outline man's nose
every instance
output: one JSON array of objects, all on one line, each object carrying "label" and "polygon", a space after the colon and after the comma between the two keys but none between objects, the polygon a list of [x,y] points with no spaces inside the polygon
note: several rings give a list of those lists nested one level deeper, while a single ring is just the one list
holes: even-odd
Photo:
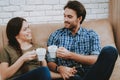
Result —
[{"label": "man's nose", "polygon": [[64,21],[68,21],[68,18],[64,18]]}]

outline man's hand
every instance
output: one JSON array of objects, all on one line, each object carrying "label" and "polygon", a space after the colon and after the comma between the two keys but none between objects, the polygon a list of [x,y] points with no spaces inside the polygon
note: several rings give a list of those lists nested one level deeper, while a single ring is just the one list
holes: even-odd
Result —
[{"label": "man's hand", "polygon": [[64,80],[68,79],[72,76],[74,76],[74,75],[77,71],[74,66],[73,68],[63,66],[59,66],[58,69],[59,74],[60,73]]},{"label": "man's hand", "polygon": [[62,47],[59,47],[57,50],[57,57],[67,59],[69,59],[71,54],[70,55],[70,50],[69,52],[66,48]]}]

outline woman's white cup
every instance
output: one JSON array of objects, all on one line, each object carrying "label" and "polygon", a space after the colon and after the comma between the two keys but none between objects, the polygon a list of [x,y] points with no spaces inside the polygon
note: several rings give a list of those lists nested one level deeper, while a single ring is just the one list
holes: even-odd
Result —
[{"label": "woman's white cup", "polygon": [[56,52],[58,47],[56,45],[52,45],[48,47],[48,51],[50,55],[51,58],[56,58]]},{"label": "woman's white cup", "polygon": [[44,48],[37,48],[36,51],[36,53],[38,57],[38,61],[43,61],[45,59],[46,49]]}]

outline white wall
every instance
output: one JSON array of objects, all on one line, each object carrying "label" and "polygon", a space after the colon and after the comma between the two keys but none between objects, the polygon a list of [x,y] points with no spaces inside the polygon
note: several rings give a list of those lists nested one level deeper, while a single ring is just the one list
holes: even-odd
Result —
[{"label": "white wall", "polygon": [[[18,16],[23,17],[30,23],[48,23],[59,22],[63,22],[63,11],[64,13],[63,8],[65,4],[66,4],[68,0],[0,0],[0,24],[6,24],[10,18]],[[87,11],[87,13],[86,20],[93,19],[108,18],[109,0],[77,0],[80,1],[84,5]]]}]

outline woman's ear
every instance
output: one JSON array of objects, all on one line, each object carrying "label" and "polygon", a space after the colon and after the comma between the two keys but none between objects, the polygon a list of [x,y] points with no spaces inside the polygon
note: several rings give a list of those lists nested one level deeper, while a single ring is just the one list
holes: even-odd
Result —
[{"label": "woman's ear", "polygon": [[14,37],[17,39],[20,37],[18,35]]}]

